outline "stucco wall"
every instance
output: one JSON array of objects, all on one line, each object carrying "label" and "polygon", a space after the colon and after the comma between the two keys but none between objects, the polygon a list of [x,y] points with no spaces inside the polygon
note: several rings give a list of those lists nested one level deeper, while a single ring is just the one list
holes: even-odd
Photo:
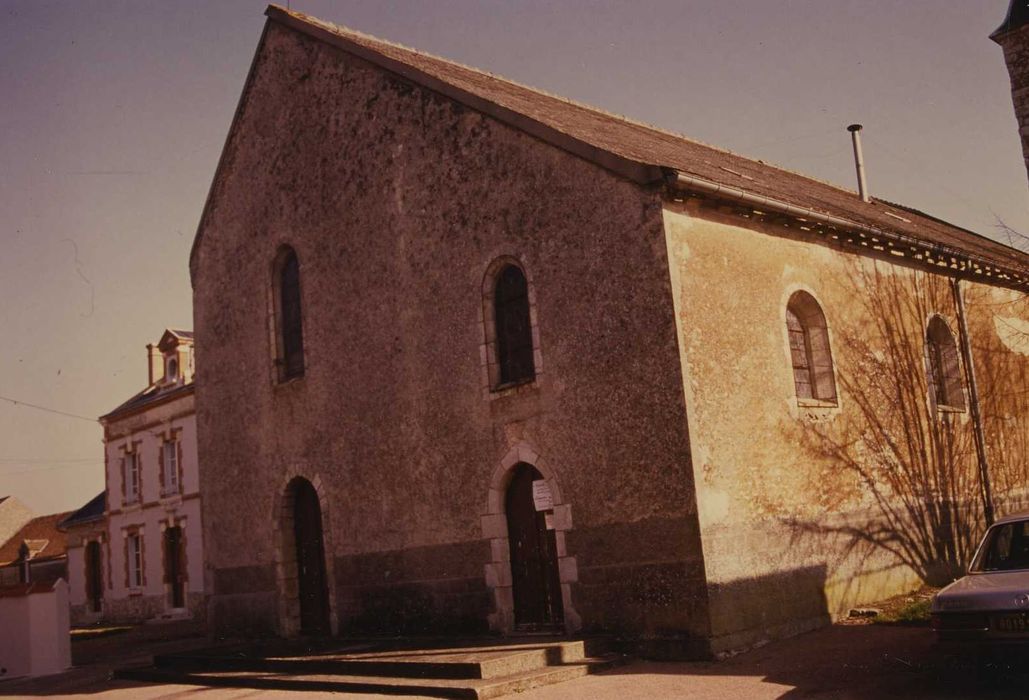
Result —
[{"label": "stucco wall", "polygon": [[[204,583],[203,542],[194,402],[193,396],[189,395],[165,404],[152,407],[144,412],[107,423],[105,429],[108,506],[107,519],[108,536],[102,548],[102,562],[104,581],[104,620],[145,620],[171,608],[169,585],[165,582],[163,540],[165,528],[174,525],[182,527],[185,547],[187,606],[194,615],[204,613],[203,597]],[[159,464],[161,445],[171,431],[176,431],[180,446],[180,492],[162,495]],[[126,503],[123,498],[121,461],[125,446],[131,443],[138,443],[135,448],[141,460],[140,480],[141,490],[138,502]],[[126,587],[126,537],[130,531],[139,531],[143,542],[144,585],[139,587]]]},{"label": "stucco wall", "polygon": [[[939,313],[957,335],[956,307],[946,279],[881,260],[840,252],[825,245],[791,238],[788,231],[695,204],[670,203],[665,212],[671,277],[674,288],[704,553],[709,585],[714,650],[745,646],[819,625],[859,604],[909,589],[926,576],[942,577],[940,562],[928,562],[907,529],[906,502],[961,501],[953,510],[981,528],[981,509],[969,412],[942,413],[929,404],[924,372],[924,329],[930,314]],[[796,396],[784,313],[791,294],[799,289],[812,293],[825,313],[833,355],[838,400],[835,405],[800,405]],[[905,429],[942,421],[946,455],[930,465],[954,464],[950,484],[898,483],[919,465],[905,465]],[[997,345],[989,301],[1020,295],[965,284],[974,346]],[[1004,409],[1021,423],[1010,425],[1009,435],[1017,435],[1029,415],[1024,397]],[[904,362],[911,370],[893,379],[882,374]],[[1008,352],[1002,354],[1024,370],[1026,357]],[[944,522],[929,540],[958,530]],[[895,455],[884,447],[883,434],[900,445]],[[899,533],[901,542],[889,545],[890,536]],[[966,556],[961,544],[952,559]],[[1008,306],[1007,315],[1025,314]]]},{"label": "stucco wall", "polygon": [[[272,23],[233,137],[229,140],[193,261],[199,444],[203,460],[204,521],[214,625],[280,629],[276,559],[282,538],[275,515],[289,478],[298,474],[318,483],[327,535],[334,609],[342,631],[485,630],[488,619],[501,626],[510,582],[503,579],[503,535],[494,531],[498,503],[510,454],[545,465],[564,498],[561,579],[568,585],[567,618],[585,627],[652,635],[705,634],[707,625],[677,351],[658,192],[648,192],[522,134]],[[482,287],[487,268],[501,255],[521,260],[531,282],[541,352],[536,383],[498,397],[486,385]],[[279,385],[274,379],[269,285],[272,261],[281,244],[294,246],[300,261],[306,372],[302,379]]]}]

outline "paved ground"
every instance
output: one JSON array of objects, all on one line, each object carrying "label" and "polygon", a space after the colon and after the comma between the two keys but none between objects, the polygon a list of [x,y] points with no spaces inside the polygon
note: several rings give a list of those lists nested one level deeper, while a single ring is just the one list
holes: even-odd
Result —
[{"label": "paved ground", "polygon": [[[636,662],[604,673],[519,694],[519,700],[552,700],[574,698],[605,700],[669,698],[711,699],[718,698],[880,698],[892,697],[947,698],[1023,698],[1029,695],[1029,661],[1014,660],[977,662],[971,658],[934,649],[928,629],[877,625],[837,625],[768,646],[721,662],[701,663],[670,663]],[[111,668],[158,651],[179,650],[204,644],[205,640],[187,633],[179,638],[141,637],[136,633],[75,643],[76,660],[87,663],[68,673],[46,679],[0,682],[0,695],[23,697],[37,696],[92,697],[113,700],[172,698],[208,700],[330,697],[330,693],[288,693],[242,689],[214,689],[189,686],[147,685],[107,679]],[[377,695],[345,695],[349,698],[383,698]]]}]

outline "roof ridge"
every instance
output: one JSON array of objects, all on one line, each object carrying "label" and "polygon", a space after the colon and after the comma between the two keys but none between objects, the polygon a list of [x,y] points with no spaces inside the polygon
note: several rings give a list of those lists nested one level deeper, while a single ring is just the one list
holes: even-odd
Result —
[{"label": "roof ridge", "polygon": [[491,79],[501,81],[581,109],[618,120],[660,134],[698,145],[706,148],[769,167],[857,196],[858,191],[781,165],[750,156],[688,136],[682,133],[661,127],[651,123],[620,114],[531,85],[442,56],[363,32],[357,29],[318,18],[299,11],[272,5],[298,20],[315,25],[344,37],[354,37],[367,41],[383,45],[454,66]]}]

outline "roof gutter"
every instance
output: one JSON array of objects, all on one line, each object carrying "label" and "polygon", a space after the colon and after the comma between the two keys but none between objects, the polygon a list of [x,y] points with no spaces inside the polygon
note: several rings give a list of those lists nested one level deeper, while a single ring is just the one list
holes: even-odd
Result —
[{"label": "roof gutter", "polygon": [[[892,231],[888,231],[833,215],[798,206],[779,200],[676,171],[671,171],[673,175],[670,179],[672,185],[680,189],[700,192],[722,200],[738,202],[766,211],[775,212],[806,221],[828,225],[889,240],[914,249],[924,249],[936,255],[967,260],[985,268],[999,271],[1008,276],[1016,289],[1025,290],[1027,283],[1025,272],[998,267],[997,263],[986,260],[976,255]],[[951,276],[964,276],[974,279],[974,275],[961,275],[947,264]]]}]

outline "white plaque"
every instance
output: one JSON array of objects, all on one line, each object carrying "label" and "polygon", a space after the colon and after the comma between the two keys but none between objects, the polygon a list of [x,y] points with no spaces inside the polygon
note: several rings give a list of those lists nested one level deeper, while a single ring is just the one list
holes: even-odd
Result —
[{"label": "white plaque", "polygon": [[537,512],[552,510],[554,506],[552,494],[545,480],[537,480],[532,482],[534,507]]}]

